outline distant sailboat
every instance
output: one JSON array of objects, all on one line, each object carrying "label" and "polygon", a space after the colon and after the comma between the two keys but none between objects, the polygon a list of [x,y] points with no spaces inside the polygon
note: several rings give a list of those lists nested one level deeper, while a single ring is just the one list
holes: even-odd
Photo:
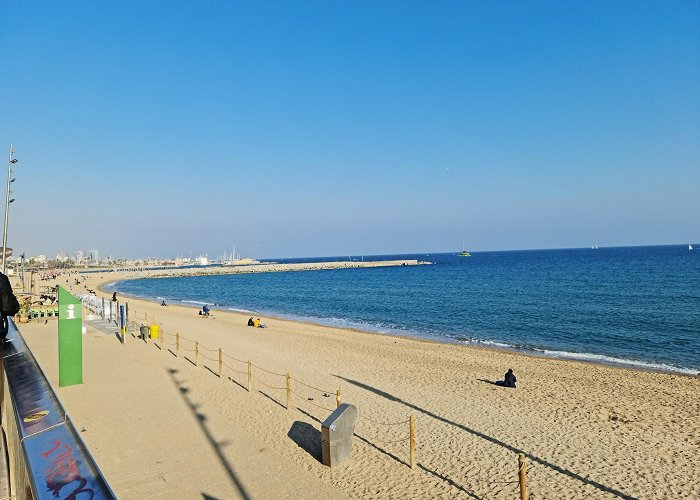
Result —
[{"label": "distant sailboat", "polygon": [[693,248],[691,244],[688,245],[688,250],[691,251],[693,250]]},{"label": "distant sailboat", "polygon": [[456,255],[464,257],[469,257],[472,255],[467,251],[465,250],[464,245],[464,240],[462,243],[462,250]]}]

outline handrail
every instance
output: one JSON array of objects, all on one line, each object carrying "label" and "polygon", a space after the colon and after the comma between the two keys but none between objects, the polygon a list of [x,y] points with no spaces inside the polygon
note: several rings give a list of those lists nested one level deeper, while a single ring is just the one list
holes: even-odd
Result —
[{"label": "handrail", "polygon": [[11,318],[8,318],[8,338],[0,347],[0,365],[1,373],[0,410],[2,414],[2,425],[7,441],[9,478],[12,498],[44,499],[67,498],[81,498],[80,492],[93,499],[112,499],[116,498],[87,448]]}]

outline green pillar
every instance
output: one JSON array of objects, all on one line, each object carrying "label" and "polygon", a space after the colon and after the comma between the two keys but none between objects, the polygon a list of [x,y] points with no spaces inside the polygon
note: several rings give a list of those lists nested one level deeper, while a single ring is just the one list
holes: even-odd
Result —
[{"label": "green pillar", "polygon": [[80,301],[59,285],[58,290],[58,301],[59,309],[58,330],[59,376],[59,387],[82,384],[82,306]]}]

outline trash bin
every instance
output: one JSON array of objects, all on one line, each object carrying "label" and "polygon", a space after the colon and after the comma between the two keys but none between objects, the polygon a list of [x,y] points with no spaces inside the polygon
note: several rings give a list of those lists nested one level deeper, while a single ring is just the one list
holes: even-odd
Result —
[{"label": "trash bin", "polygon": [[148,339],[149,331],[149,327],[144,325],[140,327],[140,338],[144,340],[146,340]]},{"label": "trash bin", "polygon": [[322,464],[329,466],[333,466],[338,464],[350,457],[354,430],[357,417],[357,408],[353,405],[342,403],[322,424],[321,442],[322,446]]},{"label": "trash bin", "polygon": [[150,326],[150,336],[153,340],[154,339],[158,338],[159,334],[159,325],[155,325],[155,324]]}]

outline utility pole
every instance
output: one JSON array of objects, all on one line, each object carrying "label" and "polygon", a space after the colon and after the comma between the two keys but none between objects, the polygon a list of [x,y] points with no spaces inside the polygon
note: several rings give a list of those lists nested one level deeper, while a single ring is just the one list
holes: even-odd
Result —
[{"label": "utility pole", "polygon": [[6,274],[7,262],[7,237],[8,221],[9,205],[15,200],[10,198],[11,193],[10,188],[11,183],[15,180],[12,176],[13,171],[12,166],[19,161],[13,158],[13,154],[15,151],[11,143],[9,154],[8,169],[6,193],[6,199],[4,219],[3,241],[2,248],[2,270],[3,274]]}]

